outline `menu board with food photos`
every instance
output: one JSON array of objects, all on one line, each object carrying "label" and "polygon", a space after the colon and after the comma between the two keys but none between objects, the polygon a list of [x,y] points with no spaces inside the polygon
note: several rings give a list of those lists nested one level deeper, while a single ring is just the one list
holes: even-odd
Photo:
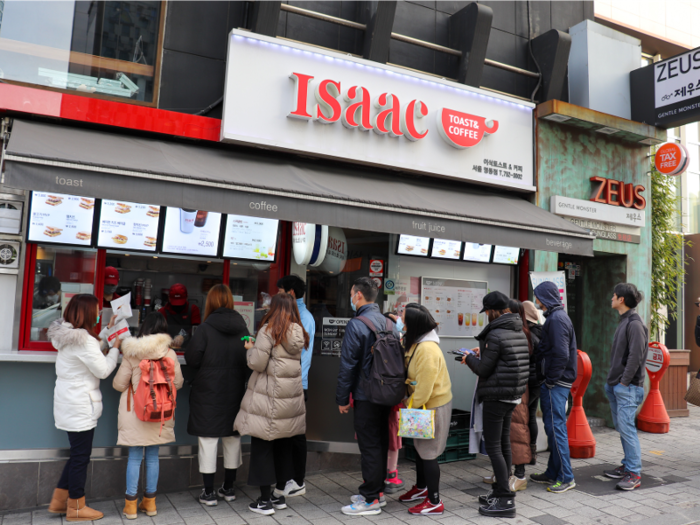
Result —
[{"label": "menu board with food photos", "polygon": [[214,257],[217,255],[221,222],[221,213],[215,212],[209,212],[202,210],[167,207],[166,212],[162,250],[166,253]]},{"label": "menu board with food photos", "polygon": [[488,283],[483,281],[475,281],[421,277],[421,304],[428,309],[438,325],[440,336],[457,337],[474,337],[480,333],[488,322],[485,313],[481,313],[483,298],[487,292]]},{"label": "menu board with food photos", "polygon": [[157,242],[160,206],[108,200],[102,200],[98,234],[98,248],[133,250],[155,252]]},{"label": "menu board with food photos", "polygon": [[397,252],[400,255],[410,255],[423,257],[427,257],[430,244],[430,237],[420,237],[401,234],[399,237]]},{"label": "menu board with food photos", "polygon": [[491,258],[492,245],[488,244],[471,243],[467,242],[465,245],[463,259],[465,261],[471,261],[476,262],[489,263]]},{"label": "menu board with food photos", "polygon": [[241,259],[260,260],[274,263],[276,255],[278,227],[279,220],[228,214],[226,222],[223,251],[223,257]]},{"label": "menu board with food photos", "polygon": [[70,195],[54,193],[32,192],[31,206],[29,212],[28,241],[40,243],[54,243],[87,246],[92,245],[92,233],[95,203],[95,199]]},{"label": "menu board with food photos", "polygon": [[436,238],[433,241],[430,257],[434,258],[438,258],[454,260],[459,260],[461,255],[462,242]]},{"label": "menu board with food photos", "polygon": [[503,264],[517,265],[519,260],[520,248],[516,247],[495,246],[492,263]]}]

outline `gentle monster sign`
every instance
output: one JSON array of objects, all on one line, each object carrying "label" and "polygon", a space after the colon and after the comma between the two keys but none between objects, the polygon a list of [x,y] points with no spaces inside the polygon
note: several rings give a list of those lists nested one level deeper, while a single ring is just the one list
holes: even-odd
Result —
[{"label": "gentle monster sign", "polygon": [[532,116],[534,105],[486,91],[346,55],[236,30],[230,33],[221,140],[416,172],[524,191],[533,191]]}]

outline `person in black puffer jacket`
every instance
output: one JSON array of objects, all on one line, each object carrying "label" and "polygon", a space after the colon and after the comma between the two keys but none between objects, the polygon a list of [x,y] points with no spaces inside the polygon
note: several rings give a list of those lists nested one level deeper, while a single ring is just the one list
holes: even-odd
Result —
[{"label": "person in black puffer jacket", "polygon": [[536,416],[541,394],[539,384],[537,377],[537,349],[541,339],[543,326],[539,322],[539,318],[535,304],[530,301],[524,301],[523,306],[525,313],[527,324],[530,332],[531,348],[528,388],[529,394],[529,403],[528,401],[529,415],[530,443],[532,456],[531,465],[535,465],[537,457],[537,446],[538,428]]},{"label": "person in black puffer jacket", "polygon": [[236,478],[236,470],[241,464],[240,436],[233,428],[246,388],[246,384],[251,372],[247,365],[245,344],[242,338],[249,335],[246,323],[242,316],[234,310],[233,296],[228,286],[217,283],[208,293],[205,308],[204,321],[195,332],[185,351],[186,364],[196,372],[190,394],[190,408],[187,430],[189,434],[198,437],[199,451],[199,469],[203,476],[204,489],[199,498],[200,503],[210,506],[217,504],[217,495],[213,490],[218,440],[222,439],[224,455],[225,482],[218,492],[219,497],[232,502],[235,498],[233,486]]},{"label": "person in black puffer jacket", "polygon": [[483,404],[483,434],[487,453],[491,461],[496,478],[492,492],[478,499],[482,505],[478,511],[483,515],[497,517],[515,517],[514,492],[510,490],[509,483],[512,459],[510,441],[510,431],[511,417],[514,409],[527,389],[529,373],[529,357],[528,340],[522,329],[522,321],[519,315],[506,312],[508,308],[509,299],[505,294],[495,291],[484,296],[482,312],[486,312],[489,323],[477,337],[480,346],[467,354],[463,360],[479,378],[477,393]]}]

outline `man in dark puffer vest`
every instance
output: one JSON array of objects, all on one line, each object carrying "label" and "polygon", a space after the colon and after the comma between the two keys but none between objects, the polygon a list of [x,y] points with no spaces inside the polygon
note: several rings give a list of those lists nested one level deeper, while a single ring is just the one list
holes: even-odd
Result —
[{"label": "man in dark puffer vest", "polygon": [[514,493],[508,485],[512,464],[512,455],[510,443],[510,430],[512,413],[527,388],[529,373],[529,355],[528,342],[525,334],[522,330],[522,320],[518,314],[506,313],[509,299],[505,294],[495,291],[484,296],[482,313],[485,310],[490,322],[477,337],[480,347],[465,357],[464,361],[479,378],[477,393],[483,404],[483,435],[487,452],[492,464],[496,479],[491,492],[478,498],[482,505],[479,510],[480,514],[495,517],[515,517]]},{"label": "man in dark puffer vest", "polygon": [[562,306],[558,287],[553,282],[543,282],[534,289],[536,304],[543,309],[546,318],[536,356],[538,381],[542,383],[540,400],[546,434],[548,438],[550,453],[547,471],[543,474],[532,474],[531,479],[536,482],[550,485],[547,490],[556,493],[563,493],[576,486],[572,472],[566,423],[566,403],[573,383],[577,375],[577,347],[573,324]]}]

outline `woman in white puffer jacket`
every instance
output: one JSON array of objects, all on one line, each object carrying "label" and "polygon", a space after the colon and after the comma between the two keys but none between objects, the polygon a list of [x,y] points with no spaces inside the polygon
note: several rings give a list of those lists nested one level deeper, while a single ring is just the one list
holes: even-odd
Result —
[{"label": "woman in white puffer jacket", "polygon": [[100,340],[93,330],[100,318],[99,302],[95,296],[88,294],[80,294],[73,297],[65,308],[63,318],[53,322],[48,330],[48,336],[58,353],[56,364],[57,379],[54,394],[54,415],[56,428],[67,432],[70,444],[70,455],[54,493],[48,510],[53,513],[66,514],[67,521],[88,521],[102,518],[104,514],[85,505],[85,484],[95,428],[102,411],[102,395],[100,389],[100,380],[108,377],[116,367],[119,353],[119,342],[105,356],[101,350]]}]

